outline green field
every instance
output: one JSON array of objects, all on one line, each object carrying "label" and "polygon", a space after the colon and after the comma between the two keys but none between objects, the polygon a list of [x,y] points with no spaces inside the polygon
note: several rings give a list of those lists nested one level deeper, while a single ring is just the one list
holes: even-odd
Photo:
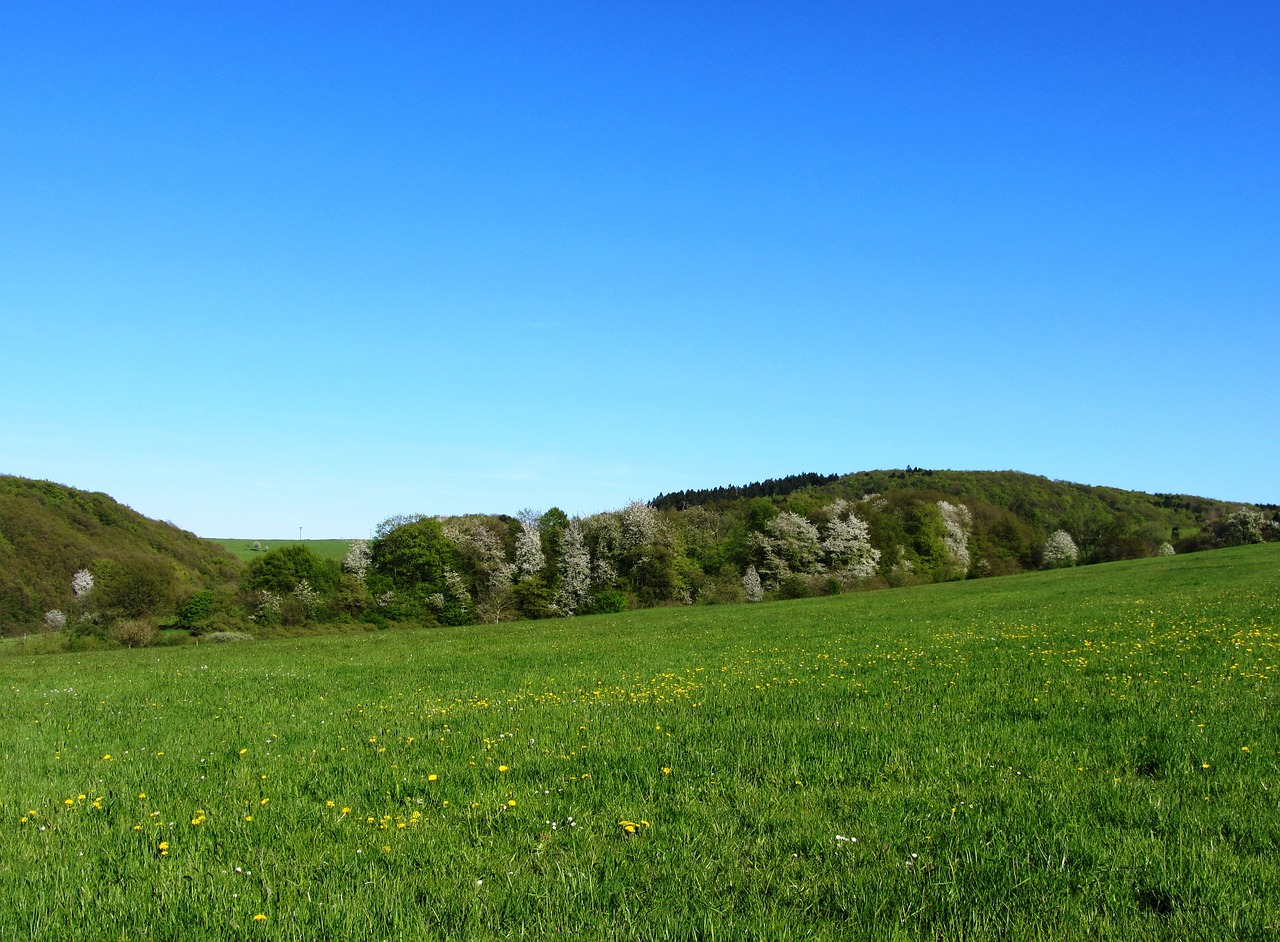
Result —
[{"label": "green field", "polygon": [[[291,545],[303,545],[318,557],[340,561],[345,558],[352,540],[346,539],[315,540],[281,540],[275,541],[267,540],[211,538],[210,542],[218,544],[244,562],[248,562],[270,549],[276,549]],[[258,551],[251,548],[257,542],[261,547]]]},{"label": "green field", "polygon": [[0,939],[357,939],[573,938],[772,939],[1276,939],[1280,932],[1280,544],[1011,577],[753,606],[660,609],[569,620],[173,648],[0,658],[4,753],[0,768]]}]

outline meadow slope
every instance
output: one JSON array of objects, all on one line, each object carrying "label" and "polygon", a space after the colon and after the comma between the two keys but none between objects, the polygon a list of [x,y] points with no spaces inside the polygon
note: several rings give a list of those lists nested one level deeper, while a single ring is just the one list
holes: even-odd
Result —
[{"label": "meadow slope", "polygon": [[161,649],[0,658],[0,939],[228,939],[693,938],[1112,939],[1274,939],[1280,930],[1280,752],[1280,544],[1000,578],[751,606],[670,608],[565,620]]}]

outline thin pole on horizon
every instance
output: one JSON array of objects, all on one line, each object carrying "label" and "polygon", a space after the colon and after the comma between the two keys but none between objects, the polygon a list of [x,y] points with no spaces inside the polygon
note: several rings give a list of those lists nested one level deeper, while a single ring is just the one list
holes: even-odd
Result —
[{"label": "thin pole on horizon", "polygon": [[302,528],[303,527],[299,526],[299,540],[301,543],[302,539]]}]

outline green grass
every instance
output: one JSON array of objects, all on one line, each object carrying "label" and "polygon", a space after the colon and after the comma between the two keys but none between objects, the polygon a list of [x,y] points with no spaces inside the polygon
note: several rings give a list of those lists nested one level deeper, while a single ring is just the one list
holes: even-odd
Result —
[{"label": "green grass", "polygon": [[[345,539],[313,540],[278,540],[228,539],[210,538],[210,542],[218,544],[245,563],[261,555],[265,550],[300,544],[305,546],[318,557],[343,561],[353,540]],[[263,548],[257,551],[251,548],[256,542]]]},{"label": "green grass", "polygon": [[1005,578],[756,606],[656,610],[572,620],[162,649],[0,658],[3,752],[0,768],[0,939],[212,939],[719,938],[790,939],[1274,939],[1280,931],[1280,650],[1280,546],[1272,545]]}]

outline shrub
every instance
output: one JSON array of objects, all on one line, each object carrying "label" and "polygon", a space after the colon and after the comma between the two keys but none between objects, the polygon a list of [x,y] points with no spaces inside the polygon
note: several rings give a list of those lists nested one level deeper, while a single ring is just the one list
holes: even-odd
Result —
[{"label": "shrub", "polygon": [[45,613],[44,620],[44,627],[50,631],[58,631],[65,628],[67,620],[66,615],[60,610],[54,609]]},{"label": "shrub", "polygon": [[233,643],[254,640],[252,635],[243,632],[231,631],[216,631],[205,636],[205,640],[217,643]]},{"label": "shrub", "polygon": [[157,627],[152,620],[140,619],[124,619],[113,624],[107,632],[110,639],[128,648],[146,647],[154,643],[158,635]]},{"label": "shrub", "polygon": [[214,593],[209,590],[201,590],[192,595],[190,599],[179,609],[177,623],[180,627],[188,629],[192,628],[210,615],[213,607]]}]

